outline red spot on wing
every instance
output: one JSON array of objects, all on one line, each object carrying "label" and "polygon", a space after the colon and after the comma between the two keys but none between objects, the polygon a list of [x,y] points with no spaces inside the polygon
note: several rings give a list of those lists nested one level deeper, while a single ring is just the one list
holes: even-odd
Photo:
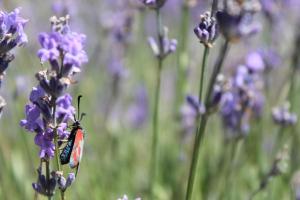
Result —
[{"label": "red spot on wing", "polygon": [[81,158],[82,150],[84,141],[84,134],[82,130],[83,129],[78,129],[76,133],[75,139],[74,141],[74,145],[72,150],[70,164],[71,168],[78,166],[78,164]]}]

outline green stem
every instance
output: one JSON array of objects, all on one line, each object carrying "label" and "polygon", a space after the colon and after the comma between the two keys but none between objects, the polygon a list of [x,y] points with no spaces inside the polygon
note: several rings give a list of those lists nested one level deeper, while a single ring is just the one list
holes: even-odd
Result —
[{"label": "green stem", "polygon": [[189,9],[188,4],[187,6],[185,2],[183,2],[181,7],[181,11],[180,28],[178,33],[179,43],[178,41],[177,56],[177,92],[175,104],[175,112],[177,112],[178,108],[182,102],[183,98],[186,88],[186,68],[188,64],[187,46],[189,25]]},{"label": "green stem", "polygon": [[[55,115],[56,111],[56,99],[54,96],[52,100],[53,110],[52,117],[54,129],[54,136],[55,152],[56,167],[56,171],[61,171],[60,161],[59,154],[60,154],[59,149],[58,141],[57,124]],[[61,189],[60,192],[61,200],[64,200],[65,198],[64,193]]]},{"label": "green stem", "polygon": [[200,86],[199,87],[199,101],[202,101],[203,86],[204,84],[204,77],[206,65],[207,58],[209,53],[209,47],[205,46],[204,52],[203,55],[201,70]]},{"label": "green stem", "polygon": [[[49,160],[45,160],[46,168],[46,178],[47,182],[49,182],[50,176],[50,171]],[[49,200],[53,199],[52,198],[49,194],[48,199]],[[48,191],[49,193],[51,192],[49,191]]]},{"label": "green stem", "polygon": [[162,25],[160,11],[158,8],[156,11],[157,27],[157,31],[160,51],[160,55],[157,58],[158,63],[157,70],[156,79],[157,77],[156,83],[154,100],[153,117],[152,125],[153,129],[152,140],[151,157],[150,168],[150,194],[152,200],[154,196],[154,188],[157,172],[158,153],[159,131],[159,125],[158,121],[159,113],[159,102],[160,94],[161,76],[161,72],[163,64],[163,42]]},{"label": "green stem", "polygon": [[[195,135],[195,140],[193,150],[192,160],[190,169],[189,173],[189,177],[187,187],[186,196],[185,200],[190,200],[192,197],[193,189],[196,173],[197,165],[200,149],[201,143],[204,135],[207,122],[209,116],[209,112],[206,112],[201,118],[200,123],[198,126],[197,131]],[[211,100],[212,91],[216,78],[220,71],[226,54],[227,54],[228,48],[228,41],[226,41],[222,47],[213,71],[209,84],[205,103],[207,109],[208,111],[211,104],[210,100]]]}]

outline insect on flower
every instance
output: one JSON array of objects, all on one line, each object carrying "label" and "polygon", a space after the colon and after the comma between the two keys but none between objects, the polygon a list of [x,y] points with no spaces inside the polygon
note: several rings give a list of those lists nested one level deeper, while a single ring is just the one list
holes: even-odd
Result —
[{"label": "insect on flower", "polygon": [[76,168],[76,172],[75,176],[77,176],[77,174],[79,167],[80,162],[82,157],[84,141],[84,131],[80,124],[80,122],[85,114],[86,113],[80,113],[80,100],[82,96],[80,94],[78,97],[78,110],[77,119],[75,115],[74,116],[74,121],[75,121],[72,125],[72,129],[70,134],[66,145],[63,149],[60,155],[60,161],[62,165],[69,163],[70,168]]}]

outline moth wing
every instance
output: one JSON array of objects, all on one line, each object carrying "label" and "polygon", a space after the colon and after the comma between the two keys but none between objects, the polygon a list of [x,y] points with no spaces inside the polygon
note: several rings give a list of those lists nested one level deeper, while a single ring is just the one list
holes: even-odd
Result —
[{"label": "moth wing", "polygon": [[78,129],[76,133],[73,148],[71,154],[70,160],[69,164],[71,168],[76,168],[81,160],[83,151],[84,139],[84,134],[82,129]]}]

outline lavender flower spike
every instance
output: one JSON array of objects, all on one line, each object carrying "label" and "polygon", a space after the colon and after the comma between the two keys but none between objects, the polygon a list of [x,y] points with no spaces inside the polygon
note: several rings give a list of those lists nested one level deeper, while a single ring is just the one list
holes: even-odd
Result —
[{"label": "lavender flower spike", "polygon": [[226,5],[225,10],[217,12],[216,15],[217,20],[220,30],[220,31],[227,40],[232,41],[238,41],[242,38],[251,36],[258,32],[261,28],[260,24],[256,22],[254,22],[253,17],[254,13],[255,13],[260,10],[260,4],[257,0],[253,0],[252,4],[247,2],[249,1],[245,1],[240,4],[232,4]]},{"label": "lavender flower spike", "polygon": [[194,32],[200,41],[202,43],[206,46],[208,47],[212,47],[213,43],[217,37],[218,33],[217,35],[216,21],[214,17],[211,17],[211,16],[210,12],[205,12],[204,14],[200,16],[200,21],[199,25],[195,28],[194,27]]},{"label": "lavender flower spike", "polygon": [[298,120],[297,114],[289,112],[289,107],[290,107],[289,103],[286,103],[278,107],[273,108],[272,113],[272,117],[274,122],[279,125],[284,126],[291,126],[296,124]]},{"label": "lavender flower spike", "polygon": [[19,16],[21,8],[17,8],[12,11],[12,12],[8,13],[1,11],[0,12],[0,86],[1,88],[1,83],[4,76],[5,71],[8,67],[10,62],[14,59],[14,55],[10,53],[11,50],[17,46],[20,46],[28,42],[27,36],[24,31],[25,24],[26,24],[28,20],[26,20]]},{"label": "lavender flower spike", "polygon": [[164,58],[170,54],[175,52],[177,47],[177,40],[175,39],[169,39],[168,34],[168,28],[166,27],[164,27],[163,38],[163,43],[161,49],[158,43],[157,44],[155,40],[153,37],[149,37],[148,40],[148,42],[152,50],[154,55],[159,58]]}]

